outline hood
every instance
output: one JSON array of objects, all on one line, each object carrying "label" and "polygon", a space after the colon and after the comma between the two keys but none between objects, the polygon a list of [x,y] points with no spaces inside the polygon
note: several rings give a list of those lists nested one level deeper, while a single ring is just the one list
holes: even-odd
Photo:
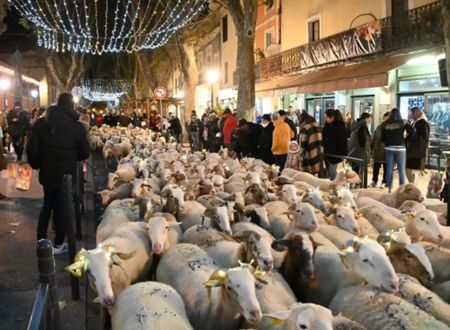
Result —
[{"label": "hood", "polygon": [[79,114],[75,111],[73,109],[55,106],[52,106],[47,109],[46,122],[53,128],[58,130],[63,129],[70,124],[79,119]]}]

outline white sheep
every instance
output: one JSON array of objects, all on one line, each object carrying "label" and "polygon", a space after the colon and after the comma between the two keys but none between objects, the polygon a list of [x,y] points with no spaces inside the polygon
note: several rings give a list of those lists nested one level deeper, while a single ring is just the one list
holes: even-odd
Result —
[{"label": "white sheep", "polygon": [[256,323],[260,321],[262,317],[261,309],[255,294],[255,278],[248,267],[241,267],[224,270],[220,270],[216,262],[197,246],[183,243],[170,248],[160,261],[157,271],[157,280],[170,285],[180,294],[184,301],[189,319],[194,328],[215,329],[236,329],[241,315],[249,322]]},{"label": "white sheep", "polygon": [[321,225],[318,230],[322,235],[330,241],[338,248],[343,248],[349,240],[355,239],[355,235],[348,232],[333,225]]},{"label": "white sheep", "polygon": [[396,218],[403,221],[404,219],[404,215],[401,210],[388,206],[385,204],[373,198],[365,196],[364,196],[356,198],[356,203],[359,209],[360,208],[367,206],[375,206],[380,209],[381,209]]},{"label": "white sheep", "polygon": [[286,184],[280,187],[278,198],[279,196],[279,200],[280,200],[288,204],[297,203],[299,200],[297,193],[297,190],[294,184]]},{"label": "white sheep", "polygon": [[103,241],[93,250],[87,250],[82,249],[77,255],[74,263],[65,268],[75,276],[81,276],[86,270],[94,281],[94,285],[99,297],[100,302],[107,307],[113,305],[117,296],[126,288],[132,284],[141,280],[147,277],[152,263],[152,257],[150,241],[144,230],[145,223],[134,222],[124,224],[119,227],[107,238]]},{"label": "white sheep", "polygon": [[180,241],[182,236],[182,232],[179,226],[181,223],[173,221],[168,221],[162,216],[150,216],[147,222],[146,229],[149,236],[152,246],[152,250],[156,255],[160,255],[165,253],[170,247],[175,245]]},{"label": "white sheep", "polygon": [[354,194],[356,194],[358,198],[363,196],[370,197],[393,208],[399,208],[404,201],[411,200],[421,202],[425,200],[420,190],[414,184],[409,183],[399,187],[393,193],[388,193],[378,189],[372,188],[354,190]]},{"label": "white sheep", "polygon": [[181,241],[185,243],[195,244],[201,246],[206,244],[211,241],[218,241],[227,239],[232,241],[232,238],[225,233],[221,232],[216,229],[206,225],[195,225],[186,230],[183,234]]},{"label": "white sheep", "polygon": [[131,286],[124,290],[117,299],[116,303],[113,308],[111,314],[112,329],[117,330],[149,330],[170,329],[189,330],[193,329],[189,322],[185,309],[184,303],[180,295],[171,287],[165,284],[156,282],[143,282]]},{"label": "white sheep", "polygon": [[121,225],[132,221],[136,221],[135,217],[133,213],[130,209],[121,207],[108,207],[106,209],[101,217],[101,220],[97,227],[96,232],[96,240],[97,244],[103,241],[107,238],[113,233],[115,229]]},{"label": "white sheep", "polygon": [[440,330],[448,329],[447,326],[419,308],[404,300],[397,296],[374,289],[356,286],[350,286],[339,291],[333,299],[329,307],[335,314],[340,313],[349,318],[358,322],[369,330],[390,329],[429,329]]},{"label": "white sheep", "polygon": [[261,329],[295,330],[301,330],[305,329],[312,330],[333,330],[333,316],[330,310],[322,306],[308,303],[295,303],[286,310],[279,311],[271,313],[264,314],[264,319],[268,319],[274,323],[271,327],[270,323]]},{"label": "white sheep", "polygon": [[351,207],[347,206],[336,206],[332,211],[332,212],[327,218],[329,224],[337,226],[337,227],[354,235],[359,236],[361,232],[358,221],[357,222],[355,213]]},{"label": "white sheep", "polygon": [[130,183],[124,183],[126,184],[122,184],[115,189],[111,191],[109,190],[104,190],[99,192],[100,196],[101,196],[102,202],[103,205],[107,205],[114,200],[121,199],[129,198],[131,197],[132,189],[132,184]]},{"label": "white sheep", "polygon": [[357,173],[348,168],[344,170],[339,172],[336,177],[333,181],[326,179],[322,179],[315,176],[309,173],[305,172],[296,171],[291,169],[284,169],[281,174],[292,178],[296,181],[302,181],[307,183],[314,187],[317,187],[321,190],[325,191],[329,191],[336,188],[341,186],[345,186],[348,184],[357,184],[361,182],[361,181]]},{"label": "white sheep", "polygon": [[317,189],[307,189],[301,198],[301,202],[304,202],[309,203],[316,208],[322,212],[327,213],[327,208],[325,204],[325,201],[322,194],[320,190],[316,188]]}]

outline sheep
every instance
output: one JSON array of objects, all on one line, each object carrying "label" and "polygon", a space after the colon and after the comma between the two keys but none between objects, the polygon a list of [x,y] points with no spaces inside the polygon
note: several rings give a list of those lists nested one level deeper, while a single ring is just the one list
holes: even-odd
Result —
[{"label": "sheep", "polygon": [[428,258],[431,263],[434,274],[434,282],[437,283],[441,282],[450,281],[450,250],[436,245],[432,243],[426,242],[420,242],[419,244],[423,247]]},{"label": "sheep", "polygon": [[421,211],[427,209],[425,205],[416,201],[406,200],[408,201],[403,202],[399,208],[398,210],[402,213],[406,213],[415,212]]},{"label": "sheep", "polygon": [[345,317],[340,314],[333,318],[333,330],[367,330],[367,329],[356,322]]},{"label": "sheep", "polygon": [[244,195],[245,205],[252,204],[258,204],[263,205],[269,202],[269,197],[266,190],[260,185],[256,184],[250,184],[246,189],[244,193]]},{"label": "sheep", "polygon": [[323,306],[307,303],[295,303],[287,310],[279,311],[267,314],[264,315],[264,319],[270,319],[275,324],[282,324],[279,326],[269,326],[263,328],[265,329],[276,329],[283,330],[281,329],[292,330],[296,329],[321,330],[333,330],[333,317],[331,311]]},{"label": "sheep", "polygon": [[231,194],[233,193],[242,192],[246,190],[247,186],[245,183],[236,182],[232,182],[230,183],[225,183],[224,186],[224,192]]},{"label": "sheep", "polygon": [[122,183],[128,183],[132,181],[136,176],[136,171],[134,167],[130,164],[119,164],[115,173],[116,180],[117,180]]},{"label": "sheep", "polygon": [[305,285],[303,289],[306,302],[316,303],[324,306],[328,306],[333,297],[339,291],[348,286],[365,282],[371,286],[378,288],[389,293],[394,293],[398,292],[399,280],[389,260],[383,247],[373,240],[356,238],[348,242],[347,247],[341,250],[327,246],[318,246],[314,255],[314,266],[315,276],[313,280]]},{"label": "sheep", "polygon": [[200,246],[204,245],[211,241],[218,241],[227,239],[232,240],[231,236],[228,235],[219,231],[218,230],[207,225],[195,225],[186,230],[183,234],[181,242],[185,243],[196,244]]},{"label": "sheep", "polygon": [[245,217],[240,221],[249,221],[261,227],[270,232],[270,225],[268,213],[266,207],[257,205],[258,204],[253,204],[246,206],[243,212],[243,213]]},{"label": "sheep", "polygon": [[118,187],[112,191],[108,190],[104,190],[99,192],[100,195],[102,200],[102,204],[106,206],[114,200],[130,198],[131,196],[132,188],[132,184],[130,183],[125,183],[127,184],[122,184]]},{"label": "sheep", "polygon": [[327,217],[327,221],[332,225],[334,225],[341,229],[346,231],[354,235],[359,236],[361,231],[354,212],[353,209],[347,206],[337,206],[332,209],[332,213]]},{"label": "sheep", "polygon": [[358,206],[355,200],[352,191],[347,187],[340,187],[333,190],[330,195],[326,196],[325,200],[328,196],[329,201],[333,204],[335,204],[343,206],[348,206],[352,208],[355,212],[358,208]]},{"label": "sheep", "polygon": [[358,198],[363,196],[370,197],[388,206],[395,208],[399,208],[402,204],[404,202],[408,200],[423,202],[424,198],[420,190],[414,185],[410,183],[398,187],[393,193],[388,193],[381,191],[377,189],[359,189],[354,191]]},{"label": "sheep", "polygon": [[365,206],[375,206],[380,209],[381,209],[386,212],[387,212],[392,216],[398,219],[403,221],[404,219],[404,214],[398,209],[391,207],[390,207],[383,203],[370,197],[363,196],[356,199],[356,203],[359,209]]},{"label": "sheep", "polygon": [[258,323],[262,317],[260,306],[256,297],[255,288],[255,277],[247,266],[240,267],[224,270],[219,269],[217,264],[207,253],[197,246],[183,243],[176,245],[168,250],[166,254],[162,257],[157,270],[157,280],[170,285],[180,294],[184,301],[189,319],[194,328],[216,329],[236,329],[241,315],[251,323]]},{"label": "sheep", "polygon": [[298,198],[296,186],[292,184],[284,184],[286,185],[282,185],[278,195],[279,199],[280,200],[288,204],[297,203],[299,198]]},{"label": "sheep", "polygon": [[265,206],[269,213],[269,218],[271,229],[271,231],[275,238],[281,238],[291,230],[294,229],[304,229],[310,231],[315,231],[319,226],[313,207],[307,203],[296,203],[286,208],[286,204],[282,202],[268,202]]},{"label": "sheep", "polygon": [[335,315],[339,313],[365,326],[368,330],[391,329],[448,329],[447,326],[419,308],[413,305],[397,296],[374,289],[356,286],[350,286],[339,291],[333,299],[329,307]]},{"label": "sheep", "polygon": [[177,218],[181,223],[182,230],[185,231],[192,226],[200,223],[202,219],[203,215],[206,210],[204,206],[199,203],[195,201],[185,201],[184,203],[185,205],[184,210],[177,213]]},{"label": "sheep", "polygon": [[446,303],[437,295],[423,286],[417,279],[411,276],[403,274],[399,274],[399,278],[400,282],[399,291],[397,295],[414,305],[418,307],[445,324],[450,324],[450,306]]},{"label": "sheep", "polygon": [[115,229],[121,225],[132,221],[136,221],[135,217],[131,210],[121,207],[117,207],[113,208],[108,206],[104,212],[98,225],[96,231],[96,240],[97,244],[103,241],[107,238],[113,233]]},{"label": "sheep", "polygon": [[301,289],[298,283],[304,279],[310,279],[314,277],[314,267],[313,263],[314,253],[317,247],[317,244],[311,236],[303,232],[297,231],[293,231],[280,240],[274,240],[272,243],[272,248],[279,252],[286,252],[285,256],[280,268],[280,272],[289,284],[292,289],[299,300],[302,300]]},{"label": "sheep", "polygon": [[161,192],[161,197],[166,199],[165,203],[163,207],[163,211],[173,214],[177,214],[179,212],[183,212],[185,207],[184,192],[182,188],[176,185],[166,185]]},{"label": "sheep", "polygon": [[[316,208],[321,211],[325,213],[328,211],[323,197],[319,189],[307,189],[303,195],[302,194],[301,202],[304,202],[309,203]],[[284,201],[288,203],[286,200]]]},{"label": "sheep", "polygon": [[289,169],[284,169],[281,174],[292,178],[296,181],[302,181],[307,183],[314,187],[317,187],[321,190],[325,191],[329,191],[335,188],[349,184],[359,184],[361,181],[357,173],[348,168],[343,171],[338,172],[336,179],[332,181],[328,179],[322,179],[315,176],[306,172],[302,172]]},{"label": "sheep", "polygon": [[147,220],[146,230],[149,236],[152,246],[152,250],[154,254],[159,255],[163,254],[172,246],[178,243],[181,239],[182,233],[178,226],[182,223],[173,221],[168,221],[162,216],[152,216]]},{"label": "sheep", "polygon": [[74,263],[65,268],[65,270],[79,277],[86,271],[88,271],[94,283],[91,282],[99,295],[99,299],[102,305],[106,307],[112,306],[119,295],[122,291],[133,283],[143,280],[147,275],[150,269],[152,262],[152,256],[149,238],[143,229],[146,223],[134,223],[127,223],[119,227],[106,239],[98,244],[96,249],[91,250],[87,250],[82,249],[77,255]]},{"label": "sheep", "polygon": [[355,235],[337,227],[333,225],[321,225],[318,230],[323,236],[332,242],[335,246],[339,248],[343,248],[348,241],[355,239]]},{"label": "sheep", "polygon": [[265,240],[256,232],[246,230],[241,232],[234,233],[232,237],[241,243],[221,239],[218,241],[210,240],[202,248],[223,267],[230,268],[238,266],[241,262],[248,263],[254,261],[260,270],[269,271],[272,269],[274,264],[270,243]]},{"label": "sheep", "polygon": [[359,213],[366,219],[375,227],[377,231],[381,232],[384,230],[390,230],[388,229],[397,230],[405,227],[405,223],[386,212],[382,209],[378,208],[375,206],[366,206],[359,209]]},{"label": "sheep", "polygon": [[427,210],[421,210],[414,214],[409,214],[406,218],[406,231],[411,237],[414,242],[420,241],[422,238],[434,242],[443,242],[445,233],[444,235],[443,229],[439,223],[437,217],[436,213],[430,210],[426,209]]},{"label": "sheep", "polygon": [[139,329],[155,329],[153,330],[166,329],[189,330],[193,329],[189,322],[186,312],[184,303],[180,295],[171,287],[163,283],[151,282],[143,282],[131,286],[124,290],[118,298],[112,310],[111,315],[112,329],[118,330]]}]

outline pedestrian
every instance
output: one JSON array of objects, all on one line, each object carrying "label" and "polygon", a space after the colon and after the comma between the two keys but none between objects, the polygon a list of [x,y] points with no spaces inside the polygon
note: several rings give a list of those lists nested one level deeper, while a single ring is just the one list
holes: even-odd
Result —
[{"label": "pedestrian", "polygon": [[192,116],[188,127],[189,135],[190,135],[191,151],[198,151],[202,150],[201,147],[201,138],[200,136],[203,129],[203,126],[201,122],[198,118],[197,116]]},{"label": "pedestrian", "polygon": [[262,118],[261,114],[258,112],[256,112],[255,115],[255,120],[256,124],[261,124]]},{"label": "pedestrian", "polygon": [[78,121],[79,115],[75,112],[73,98],[70,93],[61,93],[58,98],[57,105],[48,108],[44,117],[37,120],[32,130],[28,152],[28,160],[33,169],[39,170],[39,180],[44,190],[44,198],[38,222],[37,235],[38,240],[47,238],[47,230],[51,214],[53,211],[53,221],[55,225],[54,253],[58,255],[67,251],[67,244],[64,243],[66,226],[65,222],[66,216],[64,205],[63,176],[69,174],[76,179],[77,161],[86,160],[89,156],[89,144],[84,126]]},{"label": "pedestrian", "polygon": [[[361,114],[361,117],[353,124],[348,144],[348,156],[350,157],[359,159],[368,163],[370,158],[370,142],[371,136],[369,131],[369,127],[371,123],[372,118],[371,114],[365,112]],[[361,163],[357,162],[352,162],[352,169],[361,176],[361,169],[362,171]]]},{"label": "pedestrian", "polygon": [[370,146],[372,151],[374,163],[373,164],[373,176],[371,184],[372,187],[376,187],[378,182],[378,178],[381,167],[383,167],[383,171],[382,186],[386,184],[386,167],[385,146],[382,140],[382,133],[383,123],[388,119],[390,112],[386,112],[383,116],[383,122],[379,125],[378,125],[373,134],[371,138]]},{"label": "pedestrian", "polygon": [[351,112],[348,112],[345,117],[345,122],[346,128],[347,138],[350,138],[352,127],[354,124],[354,122],[353,117]]},{"label": "pedestrian", "polygon": [[298,118],[296,112],[293,107],[294,106],[289,106],[288,109],[287,118],[293,122],[296,128],[298,125]]},{"label": "pedestrian", "polygon": [[425,168],[425,160],[427,155],[430,135],[430,127],[422,110],[418,107],[414,107],[410,110],[413,120],[412,126],[415,130],[415,134],[408,141],[406,152],[406,175],[409,182],[416,184],[417,177],[415,171],[423,171]]},{"label": "pedestrian", "polygon": [[289,150],[289,146],[290,142],[294,135],[293,131],[291,129],[288,124],[284,122],[284,120],[279,113],[273,113],[272,116],[272,120],[274,127],[272,141],[272,147],[271,149],[274,156],[274,163],[279,167],[281,172],[284,169],[287,156]]},{"label": "pedestrian", "polygon": [[323,139],[321,126],[317,123],[313,117],[305,112],[303,112],[300,117],[300,135],[299,139],[301,163],[302,172],[304,171],[314,175],[322,175],[324,158],[323,151]]},{"label": "pedestrian", "polygon": [[181,143],[181,140],[182,128],[180,120],[171,112],[170,111],[169,116],[170,132],[172,136],[176,139],[177,143]]},{"label": "pedestrian", "polygon": [[227,147],[232,148],[231,145],[231,139],[238,126],[238,122],[235,116],[233,116],[230,109],[226,108],[224,112],[223,123],[223,131],[221,132],[223,136],[224,145]]},{"label": "pedestrian", "polygon": [[301,164],[300,148],[297,141],[290,141],[289,150],[287,158],[285,165],[285,168],[288,168],[293,169],[299,171],[302,169]]},{"label": "pedestrian", "polygon": [[207,148],[209,152],[218,152],[220,149],[220,134],[219,123],[219,119],[216,114],[213,112],[209,115],[208,120],[208,131],[207,129],[208,141]]},{"label": "pedestrian", "polygon": [[262,128],[259,139],[259,144],[258,148],[260,157],[265,163],[270,165],[274,164],[274,156],[272,152],[272,145],[274,125],[271,121],[271,118],[269,114],[265,114],[262,116],[261,125]]},{"label": "pedestrian", "polygon": [[278,112],[281,117],[285,123],[289,126],[293,133],[294,134],[291,140],[296,140],[298,134],[296,125],[290,118],[289,119],[285,110],[279,110]]},{"label": "pedestrian", "polygon": [[21,162],[25,143],[25,136],[29,133],[30,129],[30,123],[27,112],[21,106],[20,102],[15,102],[14,109],[10,110],[7,117],[8,125],[8,132],[11,138],[14,150],[17,156],[17,160]]},{"label": "pedestrian", "polygon": [[[345,123],[340,110],[328,109],[325,113],[325,124],[323,128],[323,143],[324,153],[342,156],[346,156],[348,151],[347,148],[347,136]],[[332,180],[334,180],[337,174],[337,165],[344,160],[341,158],[331,157],[325,156],[325,160],[326,176]]]},{"label": "pedestrian", "polygon": [[382,140],[385,145],[386,164],[386,184],[390,192],[392,189],[393,179],[394,161],[397,165],[400,185],[406,184],[406,176],[405,172],[406,162],[406,153],[405,140],[404,136],[406,131],[408,141],[415,133],[415,128],[403,121],[400,112],[397,108],[393,108],[387,120],[383,123],[382,134]]}]

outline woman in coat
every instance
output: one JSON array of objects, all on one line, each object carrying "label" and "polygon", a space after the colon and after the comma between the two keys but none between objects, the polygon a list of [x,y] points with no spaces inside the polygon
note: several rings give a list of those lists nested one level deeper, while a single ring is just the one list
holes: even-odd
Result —
[{"label": "woman in coat", "polygon": [[425,168],[425,161],[427,154],[429,142],[430,131],[430,127],[422,111],[417,106],[411,109],[412,117],[414,121],[412,125],[415,130],[415,135],[411,137],[407,145],[406,155],[407,159],[406,164],[406,175],[410,183],[416,183],[416,176],[415,171],[423,171]]},{"label": "woman in coat", "polygon": [[[383,174],[382,185],[386,184],[386,163],[384,145],[381,138],[382,133],[383,123],[381,123],[375,130],[372,136],[370,144],[373,154],[374,163],[373,168],[373,177],[371,185],[372,187],[376,187],[378,182],[378,178],[381,166],[383,169]],[[386,112],[383,116],[383,122],[385,122],[389,116],[390,112]]]},{"label": "woman in coat", "polygon": [[271,118],[269,114],[263,114],[261,122],[262,129],[259,140],[259,154],[262,160],[266,163],[270,165],[274,164],[274,157],[272,151],[272,142],[274,126],[272,122],[271,123]]},{"label": "woman in coat", "polygon": [[311,174],[319,174],[323,169],[323,162],[322,129],[312,116],[311,116],[305,112],[301,114],[300,119],[300,156],[302,160],[302,165],[301,163],[302,170]]},{"label": "woman in coat", "polygon": [[[347,156],[347,140],[346,127],[342,115],[339,110],[329,109],[325,113],[325,121],[326,123],[323,128],[323,146],[325,154],[331,154],[343,156]],[[337,165],[343,161],[341,158],[325,157],[326,176],[332,180],[334,180],[337,174]]]},{"label": "woman in coat", "polygon": [[[348,147],[348,156],[351,157],[367,161],[368,162],[370,158],[370,133],[368,128],[371,122],[372,118],[371,114],[367,113],[363,113],[356,123],[353,126],[349,140]],[[351,168],[361,176],[360,172],[361,168],[361,163],[353,163]]]}]

